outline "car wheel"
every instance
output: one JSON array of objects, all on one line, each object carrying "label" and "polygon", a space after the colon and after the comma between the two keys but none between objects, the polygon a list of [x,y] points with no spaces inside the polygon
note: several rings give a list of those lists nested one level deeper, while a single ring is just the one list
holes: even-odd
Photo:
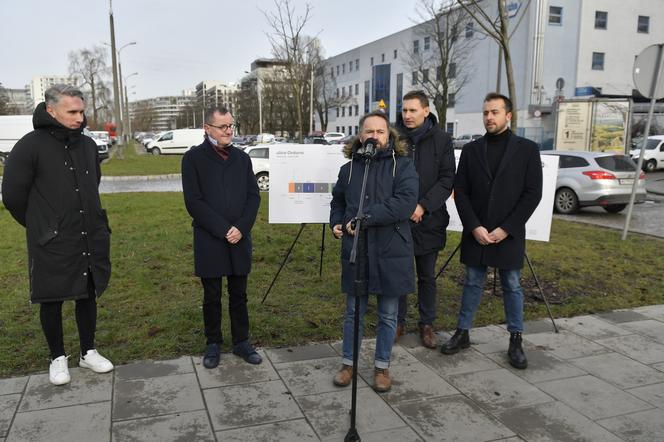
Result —
[{"label": "car wheel", "polygon": [[4,166],[4,165],[6,161],[6,155],[4,153],[0,153],[0,165]]},{"label": "car wheel", "polygon": [[644,163],[643,168],[644,171],[647,172],[654,172],[656,168],[656,161],[653,159],[650,160]]},{"label": "car wheel", "polygon": [[269,191],[269,174],[264,172],[257,174],[256,177],[257,183],[260,191]]},{"label": "car wheel", "polygon": [[603,208],[606,212],[613,213],[618,213],[625,209],[627,206],[627,204],[610,204],[608,205],[603,207]]},{"label": "car wheel", "polygon": [[159,148],[155,147],[150,150],[150,151],[152,155],[161,155],[161,152]]},{"label": "car wheel", "polygon": [[574,213],[578,211],[579,205],[578,198],[574,191],[568,188],[561,188],[556,191],[554,202],[554,207],[557,212],[563,214],[570,214]]}]

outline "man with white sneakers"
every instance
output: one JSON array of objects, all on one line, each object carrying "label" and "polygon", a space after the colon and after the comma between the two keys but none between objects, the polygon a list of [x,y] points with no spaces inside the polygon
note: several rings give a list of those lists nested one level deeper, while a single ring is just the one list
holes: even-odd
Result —
[{"label": "man with white sneakers", "polygon": [[45,100],[36,107],[33,116],[34,130],[17,142],[6,162],[2,184],[2,198],[5,206],[18,223],[26,228],[31,303],[40,303],[40,321],[49,347],[52,360],[49,371],[49,381],[56,386],[71,382],[64,345],[62,318],[62,306],[64,300],[75,300],[75,315],[78,328],[81,354],[78,365],[102,374],[113,370],[113,364],[97,352],[94,346],[97,314],[96,299],[106,290],[111,272],[110,255],[110,230],[106,213],[102,208],[98,190],[101,173],[96,142],[81,133],[86,124],[84,96],[81,91],[71,86],[58,84],[45,91]]}]

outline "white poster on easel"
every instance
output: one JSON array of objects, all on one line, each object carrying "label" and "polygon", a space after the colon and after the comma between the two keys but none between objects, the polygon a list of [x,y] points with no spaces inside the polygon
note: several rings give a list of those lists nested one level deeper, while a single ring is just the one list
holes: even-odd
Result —
[{"label": "white poster on easel", "polygon": [[[542,164],[543,186],[542,198],[538,206],[526,224],[526,239],[549,242],[552,219],[553,206],[558,168],[558,157],[551,155],[541,155]],[[446,201],[447,209],[450,216],[450,221],[447,230],[461,232],[463,227],[460,219],[452,196]],[[455,150],[456,162],[458,166],[461,150]]]},{"label": "white poster on easel", "polygon": [[292,224],[307,223],[329,223],[330,205],[332,188],[336,182],[341,166],[350,161],[342,155],[343,145],[319,145],[284,144],[270,146],[270,158],[269,223],[288,223]]}]

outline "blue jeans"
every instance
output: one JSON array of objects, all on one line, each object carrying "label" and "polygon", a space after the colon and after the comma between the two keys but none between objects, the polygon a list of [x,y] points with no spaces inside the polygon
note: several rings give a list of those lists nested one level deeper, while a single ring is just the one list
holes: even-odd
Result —
[{"label": "blue jeans", "polygon": [[[399,297],[393,297],[377,296],[377,307],[378,321],[376,342],[375,359],[374,363],[376,368],[389,368],[392,348],[396,333],[397,314],[399,301]],[[347,294],[346,301],[347,301],[343,332],[343,364],[353,366],[353,352],[354,332],[353,328],[355,309],[355,297]],[[360,309],[359,340],[358,353],[361,346],[364,328],[364,319],[367,308],[368,296],[360,296]]]},{"label": "blue jeans", "polygon": [[[507,327],[508,332],[521,332],[523,329],[523,292],[520,286],[520,269],[512,270],[499,269]],[[485,266],[466,266],[466,275],[458,321],[458,329],[471,330],[473,318],[480,302],[484,287],[487,267]]]},{"label": "blue jeans", "polygon": [[[436,271],[435,267],[439,252],[435,251],[424,255],[416,255],[415,259],[417,274],[417,282],[418,290],[417,295],[418,299],[419,319],[418,325],[433,325],[436,318],[436,281],[435,277]],[[407,314],[407,295],[400,297],[398,315],[398,323],[405,325]]]}]

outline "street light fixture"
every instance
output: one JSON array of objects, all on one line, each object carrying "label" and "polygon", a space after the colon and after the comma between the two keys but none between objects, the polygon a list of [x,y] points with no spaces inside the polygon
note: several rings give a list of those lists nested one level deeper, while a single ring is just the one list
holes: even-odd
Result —
[{"label": "street light fixture", "polygon": [[[124,114],[122,105],[125,100],[123,98],[123,79],[121,65],[121,60],[120,55],[122,50],[127,47],[135,45],[137,44],[136,40],[123,45],[118,49],[116,50],[117,56],[117,61],[119,84],[119,88],[118,92],[119,96],[120,108],[119,116],[122,123],[122,137],[126,139],[125,136],[127,135],[124,128],[126,124],[127,118]],[[112,48],[113,48],[113,45],[108,43],[102,43]]]}]

